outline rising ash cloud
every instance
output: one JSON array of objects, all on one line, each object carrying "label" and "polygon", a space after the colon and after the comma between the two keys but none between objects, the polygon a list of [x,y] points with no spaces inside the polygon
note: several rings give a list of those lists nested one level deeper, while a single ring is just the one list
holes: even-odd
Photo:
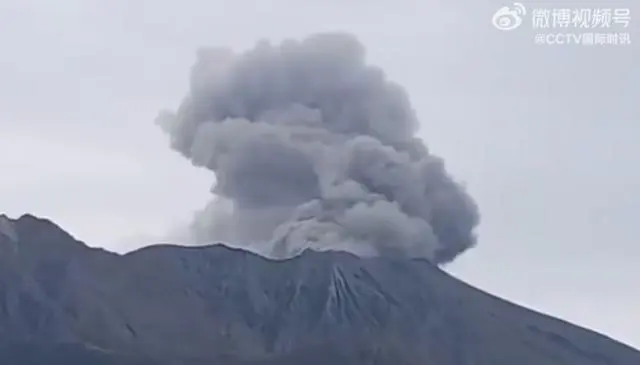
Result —
[{"label": "rising ash cloud", "polygon": [[212,199],[196,216],[190,228],[192,241],[200,244],[218,240],[276,258],[291,257],[307,247],[317,250],[345,250],[361,255],[388,255],[426,258],[438,264],[448,262],[476,243],[474,229],[479,222],[478,209],[473,200],[447,172],[442,159],[430,153],[423,141],[415,137],[419,124],[405,90],[387,78],[382,70],[367,63],[364,47],[352,35],[337,33],[314,35],[302,40],[287,40],[275,45],[264,41],[242,54],[220,48],[201,49],[191,72],[190,91],[176,112],[163,111],[157,121],[170,138],[172,147],[197,165],[211,170],[215,175]]}]

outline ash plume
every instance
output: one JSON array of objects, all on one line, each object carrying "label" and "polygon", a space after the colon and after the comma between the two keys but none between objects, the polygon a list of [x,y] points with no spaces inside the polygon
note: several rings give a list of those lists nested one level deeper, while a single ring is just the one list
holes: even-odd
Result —
[{"label": "ash plume", "polygon": [[171,146],[197,165],[216,173],[212,201],[196,216],[191,231],[195,243],[222,241],[278,259],[293,256],[305,249],[350,251],[359,255],[391,255],[425,258],[435,263],[446,263],[476,243],[474,229],[479,221],[478,209],[472,198],[447,173],[442,159],[431,154],[422,141],[414,136],[419,126],[415,113],[403,88],[387,79],[383,71],[367,63],[363,46],[351,34],[329,33],[311,36],[302,40],[287,40],[276,46],[264,41],[242,54],[219,48],[201,49],[191,72],[190,91],[176,112],[163,112],[156,121],[171,138]]}]

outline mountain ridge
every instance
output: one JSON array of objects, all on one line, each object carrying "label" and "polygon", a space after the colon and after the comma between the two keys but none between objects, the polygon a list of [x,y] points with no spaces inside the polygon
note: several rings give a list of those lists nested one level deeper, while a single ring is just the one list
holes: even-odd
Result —
[{"label": "mountain ridge", "polygon": [[636,365],[640,363],[640,353],[631,347],[594,332],[522,307],[486,293],[455,278],[424,260],[404,260],[397,258],[360,258],[350,253],[306,251],[292,259],[274,260],[219,244],[200,247],[187,247],[169,244],[145,247],[123,255],[89,247],[62,230],[50,220],[25,215],[12,221],[15,239],[0,231],[0,343],[68,342],[125,355],[143,355],[155,360],[177,363],[217,361],[222,364],[253,364],[286,363],[318,357],[321,353],[343,364],[422,364],[428,360],[437,365],[575,364]]}]

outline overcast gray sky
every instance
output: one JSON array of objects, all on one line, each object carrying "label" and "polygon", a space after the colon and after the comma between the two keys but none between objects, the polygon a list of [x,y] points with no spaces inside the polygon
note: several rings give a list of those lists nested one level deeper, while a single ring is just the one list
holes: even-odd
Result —
[{"label": "overcast gray sky", "polygon": [[[168,141],[152,121],[160,109],[177,106],[186,91],[189,70],[199,45],[220,45],[245,49],[261,38],[301,37],[319,31],[343,30],[356,34],[368,48],[370,61],[383,67],[390,77],[407,87],[422,122],[421,135],[434,152],[444,157],[455,176],[465,182],[483,212],[478,247],[464,254],[446,269],[475,286],[529,307],[561,317],[640,347],[640,248],[637,231],[640,206],[640,103],[636,101],[640,86],[640,69],[630,59],[638,56],[640,38],[632,45],[603,47],[534,45],[529,17],[520,29],[504,33],[493,28],[490,20],[497,8],[510,2],[421,0],[403,1],[220,0],[58,0],[2,0],[0,8],[0,209],[14,216],[27,212],[49,217],[87,244],[123,251],[146,244],[188,221],[209,200],[210,172],[198,169],[168,148]],[[526,7],[596,8],[594,1],[568,1],[524,2]],[[608,8],[633,6],[634,0],[599,3]],[[639,38],[640,15],[625,31]]]}]

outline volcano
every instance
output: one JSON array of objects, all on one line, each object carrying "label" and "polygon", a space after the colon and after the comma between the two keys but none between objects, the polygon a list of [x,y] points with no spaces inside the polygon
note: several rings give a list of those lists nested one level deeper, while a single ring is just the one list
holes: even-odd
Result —
[{"label": "volcano", "polygon": [[195,364],[246,365],[252,364],[419,365],[640,365],[640,352],[602,335],[510,303],[465,284],[425,260],[392,258],[361,258],[348,253],[305,251],[296,257],[277,261],[219,244],[202,247],[155,245],[122,255],[86,246],[50,221],[27,214],[15,220],[0,216],[0,358],[3,364],[118,364],[143,365]]}]

